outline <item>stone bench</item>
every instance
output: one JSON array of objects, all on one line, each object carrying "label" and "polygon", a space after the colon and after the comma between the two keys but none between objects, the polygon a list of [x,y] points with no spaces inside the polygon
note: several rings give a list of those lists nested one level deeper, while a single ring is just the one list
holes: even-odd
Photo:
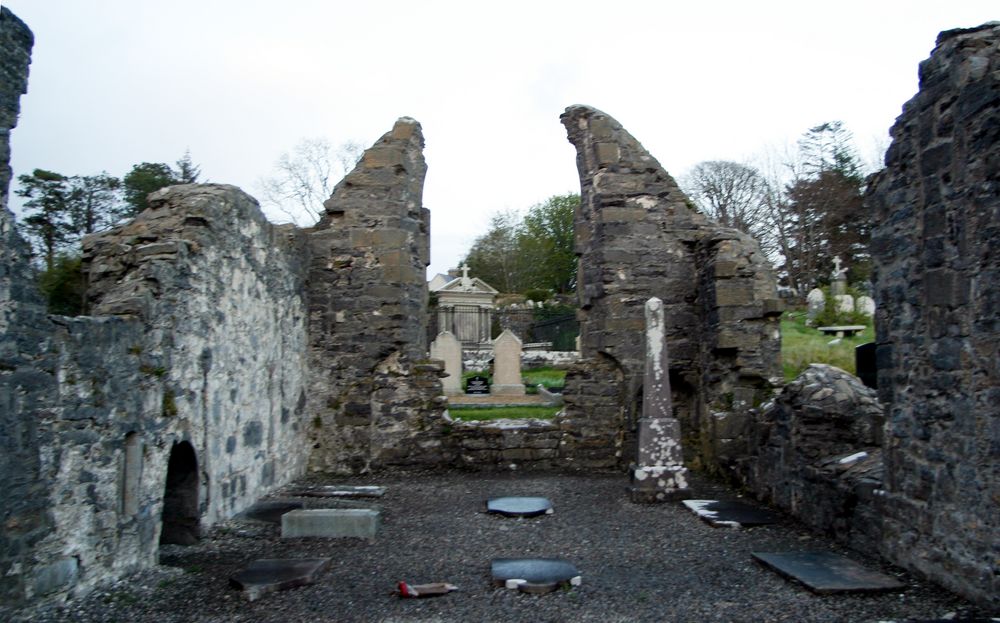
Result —
[{"label": "stone bench", "polygon": [[380,518],[379,511],[367,509],[304,509],[291,511],[282,515],[282,538],[314,537],[341,538],[349,537],[373,539],[377,532]]},{"label": "stone bench", "polygon": [[849,337],[866,329],[866,325],[845,325],[841,326],[833,326],[817,327],[817,329],[827,335],[834,335],[839,338],[845,337],[845,336]]}]

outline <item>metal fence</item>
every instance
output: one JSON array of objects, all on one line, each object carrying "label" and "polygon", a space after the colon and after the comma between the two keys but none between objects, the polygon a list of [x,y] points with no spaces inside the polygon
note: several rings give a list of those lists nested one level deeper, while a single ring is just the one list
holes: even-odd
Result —
[{"label": "metal fence", "polygon": [[551,350],[571,351],[576,349],[576,338],[579,334],[579,324],[573,313],[554,314],[550,309],[494,309],[470,305],[455,305],[451,306],[432,306],[429,311],[428,344],[440,333],[446,330],[452,333],[467,347],[487,344],[504,330],[509,329],[525,343],[551,343]]}]

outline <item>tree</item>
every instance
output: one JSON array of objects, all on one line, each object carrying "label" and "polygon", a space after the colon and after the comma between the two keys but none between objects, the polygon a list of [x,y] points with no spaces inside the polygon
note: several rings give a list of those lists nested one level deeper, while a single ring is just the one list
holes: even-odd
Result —
[{"label": "tree", "polygon": [[127,216],[129,210],[127,205],[122,204],[120,195],[122,184],[119,179],[104,172],[91,176],[75,176],[68,179],[70,187],[68,209],[74,239],[111,227]]},{"label": "tree", "polygon": [[182,158],[176,161],[177,170],[175,177],[177,183],[197,183],[199,177],[201,172],[200,167],[194,164],[191,157],[190,150],[186,150]]},{"label": "tree", "polygon": [[773,256],[778,247],[774,234],[771,213],[773,205],[773,191],[764,176],[754,167],[730,161],[706,161],[698,164],[681,180],[684,191],[700,210],[724,226],[737,229],[755,238],[768,256]]},{"label": "tree", "polygon": [[577,260],[574,250],[575,232],[575,215],[580,203],[580,195],[572,194],[552,196],[547,200],[530,208],[524,218],[518,234],[518,250],[525,263],[525,283],[518,291],[522,292],[531,288],[545,289],[561,294],[573,292],[576,286]]},{"label": "tree", "polygon": [[322,214],[324,201],[331,196],[336,182],[359,162],[364,150],[360,144],[350,141],[342,143],[335,151],[327,138],[310,138],[301,140],[290,153],[285,151],[275,162],[273,175],[258,180],[263,203],[272,206],[289,216],[293,222],[313,224]]},{"label": "tree", "polygon": [[71,238],[72,230],[69,211],[69,200],[70,190],[68,178],[58,173],[36,168],[31,175],[22,175],[17,178],[20,186],[16,192],[18,196],[27,199],[23,207],[30,212],[23,220],[24,228],[33,245],[43,255],[46,269],[50,270],[54,267],[56,253],[68,243]]},{"label": "tree", "polygon": [[86,280],[82,270],[82,260],[80,256],[60,253],[56,257],[53,265],[40,272],[38,278],[39,288],[47,299],[48,313],[70,316],[75,316],[84,313],[86,293]]},{"label": "tree", "polygon": [[523,282],[522,278],[523,262],[518,250],[518,236],[519,218],[516,212],[510,210],[493,214],[487,232],[475,240],[463,263],[469,267],[471,274],[483,280],[503,292],[518,292]]},{"label": "tree", "polygon": [[130,172],[124,176],[123,181],[124,197],[125,201],[130,207],[127,216],[134,216],[148,208],[147,197],[150,193],[170,185],[181,183],[181,181],[169,165],[162,163],[152,163],[144,162],[133,166]]},{"label": "tree", "polygon": [[470,267],[470,272],[505,293],[524,293],[530,290],[544,290],[548,292],[567,293],[575,290],[577,265],[574,249],[575,212],[581,199],[578,194],[569,194],[553,197],[531,207],[522,219],[515,211],[498,212],[492,216],[487,232],[475,240],[463,262]]}]

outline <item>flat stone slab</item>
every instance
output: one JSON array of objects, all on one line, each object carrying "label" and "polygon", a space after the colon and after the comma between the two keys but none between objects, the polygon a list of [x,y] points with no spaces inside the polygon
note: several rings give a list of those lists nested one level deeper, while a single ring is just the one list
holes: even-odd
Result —
[{"label": "flat stone slab", "polygon": [[315,537],[340,538],[348,537],[374,539],[380,522],[380,512],[369,509],[305,509],[288,512],[282,516],[282,538]]},{"label": "flat stone slab", "polygon": [[903,588],[904,584],[889,576],[866,568],[848,558],[829,552],[784,552],[778,553],[752,552],[753,557],[782,576],[798,581],[817,594],[828,594],[846,592],[877,592],[897,590]]},{"label": "flat stone slab", "polygon": [[314,583],[318,575],[330,566],[331,558],[313,558],[309,559],[257,559],[229,578],[229,582],[231,586],[242,590],[249,601],[254,601],[264,594]]},{"label": "flat stone slab", "polygon": [[541,594],[554,591],[562,586],[577,586],[581,584],[581,574],[574,565],[567,560],[558,558],[526,558],[522,559],[501,558],[492,560],[492,578],[495,586],[519,590],[523,592]]},{"label": "flat stone slab", "polygon": [[545,497],[502,497],[487,500],[487,512],[510,517],[532,517],[554,513],[552,503]]},{"label": "flat stone slab", "polygon": [[237,518],[242,519],[277,524],[281,524],[281,518],[285,513],[304,508],[304,503],[296,501],[270,500],[266,500],[257,502],[238,515]]},{"label": "flat stone slab", "polygon": [[847,336],[851,336],[866,329],[866,325],[842,325],[840,326],[831,326],[817,327],[817,330],[829,335],[835,335],[839,337]]},{"label": "flat stone slab", "polygon": [[739,501],[701,500],[683,500],[684,505],[705,521],[714,527],[730,527],[737,528],[747,526],[756,526],[772,524],[781,520],[781,515],[768,510],[757,508]]},{"label": "flat stone slab", "polygon": [[320,485],[316,486],[297,487],[286,490],[287,495],[293,496],[304,497],[339,498],[381,498],[385,493],[387,488],[380,486],[351,486]]}]

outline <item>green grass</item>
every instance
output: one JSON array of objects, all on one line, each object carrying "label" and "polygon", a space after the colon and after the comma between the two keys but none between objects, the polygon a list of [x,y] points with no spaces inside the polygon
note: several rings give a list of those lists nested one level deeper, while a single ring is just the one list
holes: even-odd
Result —
[{"label": "green grass", "polygon": [[564,388],[566,370],[558,369],[551,367],[542,367],[526,370],[522,370],[522,381],[525,385],[529,394],[537,393],[537,385],[542,384],[548,389],[559,388]]},{"label": "green grass", "polygon": [[511,406],[509,407],[470,408],[450,407],[449,414],[453,419],[465,421],[478,421],[502,419],[519,419],[528,418],[551,419],[562,407],[534,406]]},{"label": "green grass", "polygon": [[855,373],[855,347],[874,340],[874,330],[870,322],[865,330],[855,336],[842,338],[837,344],[829,344],[834,338],[805,325],[806,313],[799,311],[789,311],[784,314],[781,320],[782,344],[781,350],[784,376],[786,380],[792,380],[808,367],[809,363],[824,363],[838,367],[853,374]]}]

